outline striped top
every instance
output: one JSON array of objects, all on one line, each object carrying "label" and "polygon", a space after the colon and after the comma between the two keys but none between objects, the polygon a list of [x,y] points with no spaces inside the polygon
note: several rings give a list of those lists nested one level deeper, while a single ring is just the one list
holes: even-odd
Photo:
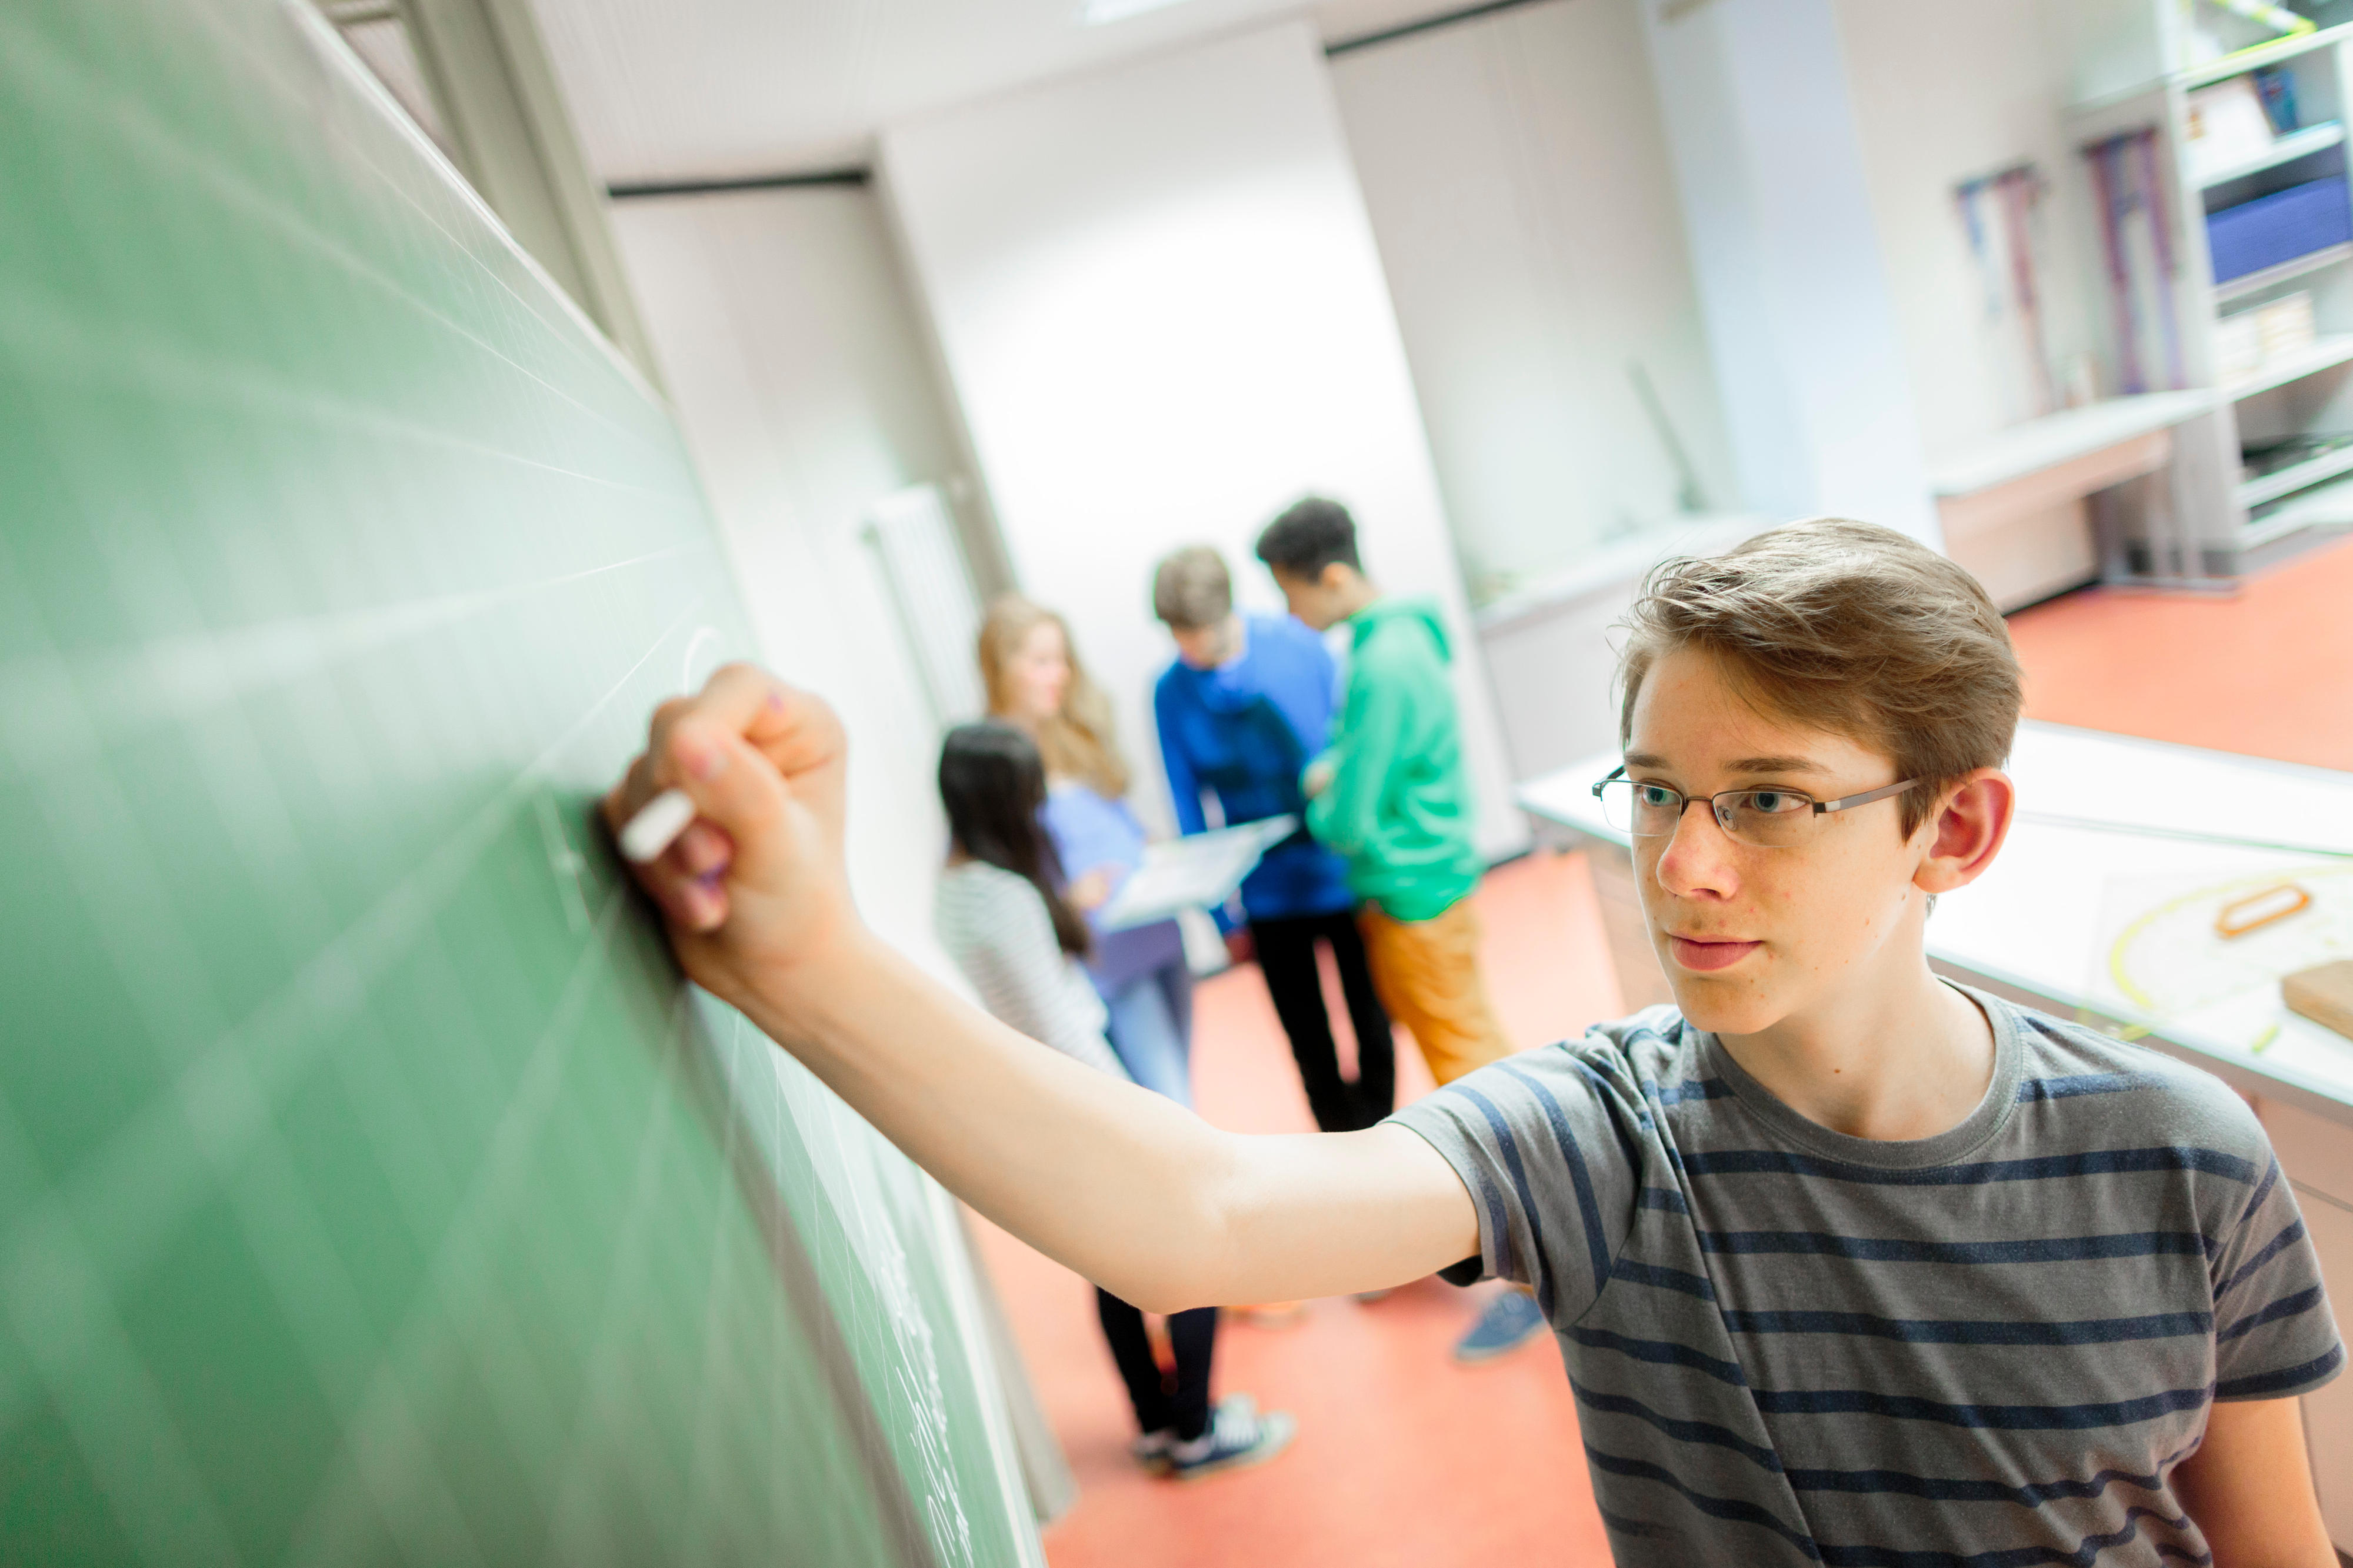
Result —
[{"label": "striped top", "polygon": [[1874,1142],[1841,1135],[1798,1116],[1668,1006],[1479,1069],[1397,1114],[1451,1162],[1475,1199],[1484,1272],[1531,1284],[1557,1334],[1576,1398],[1595,1493],[1620,1565],[1824,1563],[1938,1568],[2210,1561],[2203,1535],[2175,1498],[2170,1471],[2200,1444],[2209,1402],[2290,1396],[2327,1382],[2344,1355],[2295,1203],[2254,1117],[2219,1080],[2168,1058],[1970,991],[1993,1023],[1997,1065],[1987,1098],[1963,1123],[1926,1141]]},{"label": "striped top", "polygon": [[934,918],[938,939],[976,989],[986,1010],[1006,1025],[1085,1064],[1124,1079],[1129,1077],[1104,1038],[1107,1009],[1078,962],[1060,947],[1043,898],[1020,876],[984,862],[969,860],[944,868],[936,886]]}]

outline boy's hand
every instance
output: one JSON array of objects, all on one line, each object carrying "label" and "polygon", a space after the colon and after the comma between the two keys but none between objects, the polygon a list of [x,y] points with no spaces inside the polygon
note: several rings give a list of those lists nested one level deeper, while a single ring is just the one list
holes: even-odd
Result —
[{"label": "boy's hand", "polygon": [[616,831],[663,788],[680,787],[695,802],[699,816],[661,857],[631,869],[661,910],[674,949],[691,978],[739,1007],[755,991],[789,1016],[795,980],[857,934],[860,923],[848,888],[841,850],[846,742],[839,720],[821,699],[786,686],[754,666],[738,663],[715,671],[701,695],[665,702],[653,716],[649,744],[602,803],[607,825]]},{"label": "boy's hand", "polygon": [[1323,794],[1330,785],[1336,771],[1336,765],[1328,756],[1316,759],[1305,771],[1303,781],[1303,791],[1305,796],[1312,799]]}]

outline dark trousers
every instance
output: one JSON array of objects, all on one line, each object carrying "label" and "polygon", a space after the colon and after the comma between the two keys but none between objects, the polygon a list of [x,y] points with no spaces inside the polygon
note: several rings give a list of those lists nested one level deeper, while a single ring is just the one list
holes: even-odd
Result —
[{"label": "dark trousers", "polygon": [[1170,1315],[1166,1323],[1175,1363],[1173,1376],[1164,1373],[1155,1356],[1141,1310],[1098,1287],[1096,1293],[1100,1321],[1132,1402],[1139,1427],[1145,1434],[1173,1428],[1180,1441],[1200,1437],[1209,1425],[1211,1365],[1219,1315],[1217,1308],[1194,1309]]},{"label": "dark trousers", "polygon": [[[1395,1068],[1390,1022],[1375,991],[1362,939],[1351,910],[1320,915],[1251,921],[1250,926],[1258,963],[1297,1064],[1314,1117],[1324,1132],[1355,1131],[1376,1124],[1394,1108]],[[1318,969],[1316,943],[1327,943],[1334,955],[1356,1044],[1357,1075],[1354,1082],[1342,1077]]]}]

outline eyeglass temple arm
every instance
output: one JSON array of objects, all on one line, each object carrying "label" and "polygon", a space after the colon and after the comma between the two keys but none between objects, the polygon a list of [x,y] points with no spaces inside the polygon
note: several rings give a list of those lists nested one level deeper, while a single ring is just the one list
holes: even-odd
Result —
[{"label": "eyeglass temple arm", "polygon": [[1621,778],[1625,773],[1625,765],[1621,763],[1616,767],[1602,780],[1598,782],[1591,786],[1591,793],[1598,798],[1606,785]]},{"label": "eyeglass temple arm", "polygon": [[1921,781],[1914,779],[1900,782],[1891,785],[1831,801],[1815,803],[1815,811],[1817,815],[1837,812],[1868,804],[1894,795],[1915,786]]}]

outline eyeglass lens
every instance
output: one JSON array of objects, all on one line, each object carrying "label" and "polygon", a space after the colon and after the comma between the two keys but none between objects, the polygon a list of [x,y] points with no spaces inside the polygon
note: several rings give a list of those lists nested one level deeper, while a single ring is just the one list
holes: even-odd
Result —
[{"label": "eyeglass lens", "polygon": [[[1713,798],[1714,813],[1723,831],[1736,841],[1765,847],[1791,847],[1809,839],[1820,819],[1813,811],[1811,798],[1790,791],[1761,789],[1725,793]],[[1612,781],[1600,791],[1606,821],[1636,837],[1664,837],[1673,836],[1686,804],[1685,797],[1666,786],[1621,779]]]}]

